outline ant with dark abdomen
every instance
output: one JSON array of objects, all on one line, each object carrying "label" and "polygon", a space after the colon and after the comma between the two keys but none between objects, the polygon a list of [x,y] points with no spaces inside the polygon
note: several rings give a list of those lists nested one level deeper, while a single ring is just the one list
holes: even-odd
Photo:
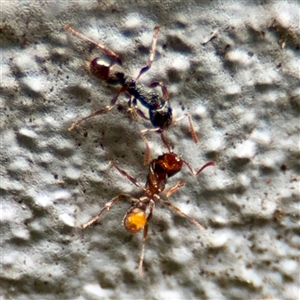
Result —
[{"label": "ant with dark abdomen", "polygon": [[[126,177],[135,185],[143,190],[144,196],[137,199],[127,194],[122,194],[114,198],[105,204],[105,205],[95,217],[83,225],[84,229],[97,221],[98,219],[104,211],[109,209],[120,200],[125,199],[130,202],[132,206],[127,212],[123,220],[124,228],[131,233],[136,233],[143,230],[143,235],[142,246],[139,263],[139,273],[141,277],[143,274],[143,264],[145,248],[145,244],[148,232],[148,223],[151,217],[156,202],[168,207],[172,210],[185,217],[190,221],[197,226],[200,231],[204,230],[202,226],[193,218],[187,215],[177,207],[168,201],[163,200],[160,195],[164,190],[168,179],[181,171],[183,164],[185,164],[190,170],[194,176],[198,176],[206,167],[215,165],[215,162],[208,162],[197,171],[194,170],[190,164],[171,151],[168,145],[166,145],[169,150],[169,152],[162,155],[150,162],[147,180],[144,188],[137,180],[122,169],[121,169],[112,161],[109,163],[118,170],[120,174]],[[167,198],[186,183],[182,180],[166,191],[166,196]]]},{"label": "ant with dark abdomen", "polygon": [[[122,85],[115,97],[111,100],[109,105],[96,111],[72,124],[68,131],[72,130],[83,121],[92,117],[108,112],[113,108],[117,101],[118,97],[121,93],[126,92],[130,94],[130,99],[128,103],[129,108],[134,116],[138,115],[143,118],[151,121],[154,129],[141,130],[142,137],[146,147],[145,162],[146,165],[150,160],[150,149],[145,135],[149,132],[159,132],[164,143],[166,142],[163,132],[171,126],[175,124],[184,117],[188,117],[192,138],[196,144],[198,140],[193,127],[191,115],[187,113],[176,120],[173,120],[173,116],[172,109],[169,102],[169,95],[166,86],[161,82],[154,82],[148,87],[143,84],[138,82],[138,80],[142,74],[149,70],[154,59],[155,51],[158,35],[161,27],[158,24],[155,28],[150,55],[147,66],[143,67],[135,79],[128,75],[122,67],[122,62],[119,56],[102,44],[96,42],[76,31],[67,24],[64,28],[74,35],[86,41],[91,43],[102,50],[110,60],[106,61],[99,57],[93,59],[90,63],[90,70],[92,74],[110,84]],[[137,105],[137,101],[147,108],[149,113],[149,119]],[[163,96],[162,98],[154,88],[160,86]]]}]

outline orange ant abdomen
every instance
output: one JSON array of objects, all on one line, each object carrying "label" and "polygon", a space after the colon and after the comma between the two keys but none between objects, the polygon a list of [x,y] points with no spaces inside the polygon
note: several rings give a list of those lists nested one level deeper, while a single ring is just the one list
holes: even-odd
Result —
[{"label": "orange ant abdomen", "polygon": [[123,220],[123,223],[126,230],[132,233],[136,233],[142,230],[145,226],[147,222],[147,217],[145,211],[139,208],[135,207],[133,207],[127,212]]}]

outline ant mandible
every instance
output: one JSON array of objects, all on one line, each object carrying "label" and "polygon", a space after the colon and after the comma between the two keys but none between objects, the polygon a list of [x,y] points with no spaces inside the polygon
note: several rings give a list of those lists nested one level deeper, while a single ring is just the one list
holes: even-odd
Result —
[{"label": "ant mandible", "polygon": [[[162,199],[160,195],[164,190],[168,178],[180,172],[184,163],[190,170],[194,176],[198,176],[206,167],[215,165],[215,163],[211,161],[202,166],[198,171],[195,171],[189,163],[181,158],[173,152],[170,151],[151,161],[149,167],[149,171],[146,183],[144,187],[133,177],[125,171],[117,166],[114,161],[110,161],[110,164],[118,170],[120,174],[126,177],[135,185],[143,190],[144,195],[138,199],[126,194],[122,194],[114,198],[105,204],[105,205],[95,217],[83,225],[84,229],[97,221],[97,220],[105,210],[108,210],[120,200],[126,200],[130,202],[132,206],[127,212],[123,220],[124,228],[131,233],[136,233],[143,230],[142,246],[138,268],[140,276],[143,276],[143,265],[146,239],[148,234],[148,223],[152,215],[153,210],[155,206],[155,202],[158,202],[179,214],[187,218],[191,222],[197,226],[200,231],[204,230],[202,226],[193,218],[187,215],[177,207],[171,203]],[[186,183],[182,180],[181,180],[166,192],[166,196],[167,198]]]},{"label": "ant mandible", "polygon": [[[192,138],[196,144],[198,140],[194,130],[191,116],[188,112],[176,120],[173,119],[172,109],[169,102],[169,95],[166,86],[161,82],[152,82],[149,87],[143,84],[138,82],[138,80],[142,74],[149,70],[154,59],[155,51],[158,35],[161,27],[158,24],[155,28],[150,55],[147,65],[141,69],[138,75],[135,79],[128,75],[122,67],[122,62],[120,57],[115,53],[102,44],[96,42],[76,31],[68,25],[65,25],[65,29],[79,38],[91,43],[102,50],[110,60],[106,61],[99,57],[93,59],[90,63],[90,70],[92,74],[110,84],[117,85],[122,85],[115,97],[112,98],[109,105],[96,111],[72,124],[72,126],[67,130],[71,131],[83,121],[90,118],[110,111],[116,103],[119,95],[124,92],[129,93],[130,99],[128,103],[129,109],[132,113],[135,119],[138,115],[143,118],[150,121],[155,129],[146,129],[141,131],[142,138],[146,146],[146,150],[144,163],[148,164],[150,160],[150,149],[145,135],[149,132],[156,132],[160,133],[162,140],[166,145],[166,140],[163,133],[166,129],[175,124],[184,117],[188,117]],[[149,112],[149,119],[137,105],[138,100]],[[162,98],[154,88],[160,86],[163,96]]]}]

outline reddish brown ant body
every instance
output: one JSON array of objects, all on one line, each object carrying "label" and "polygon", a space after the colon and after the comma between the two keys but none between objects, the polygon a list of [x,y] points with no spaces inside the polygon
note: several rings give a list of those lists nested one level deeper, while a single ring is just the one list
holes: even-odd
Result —
[{"label": "reddish brown ant body", "polygon": [[[191,117],[188,113],[174,121],[173,116],[172,109],[169,102],[169,95],[167,89],[162,82],[154,82],[148,87],[143,84],[138,82],[138,80],[142,74],[149,70],[154,59],[157,38],[160,30],[160,26],[156,26],[153,38],[148,64],[140,70],[139,75],[134,79],[126,73],[122,66],[122,62],[119,56],[102,44],[96,42],[86,37],[69,26],[65,24],[65,29],[80,38],[91,43],[102,50],[109,59],[106,61],[99,57],[93,59],[90,63],[90,70],[92,74],[110,84],[122,86],[114,98],[110,101],[110,105],[95,111],[86,117],[79,120],[73,124],[68,130],[72,130],[83,121],[87,119],[110,111],[116,103],[119,95],[124,92],[129,93],[130,99],[128,103],[129,109],[136,119],[137,114],[143,118],[151,121],[154,129],[141,130],[142,137],[146,146],[145,165],[150,161],[150,150],[147,140],[145,136],[147,132],[157,132],[161,134],[161,137],[165,144],[165,139],[163,132],[169,128],[173,124],[175,124],[184,117],[188,117],[190,126],[191,135],[196,144],[198,140],[194,131]],[[149,113],[149,119],[137,105],[137,101],[147,108]],[[158,86],[161,87],[163,97],[153,88]]]},{"label": "reddish brown ant body", "polygon": [[[192,168],[190,164],[171,151],[168,152],[151,161],[149,167],[149,171],[145,188],[133,177],[123,170],[118,167],[115,163],[111,161],[110,164],[116,168],[122,175],[126,177],[135,185],[143,190],[144,195],[138,199],[126,194],[122,194],[114,198],[105,204],[105,205],[95,217],[83,225],[84,229],[95,222],[105,210],[109,210],[112,206],[120,200],[126,200],[130,202],[132,206],[127,212],[123,220],[123,224],[126,230],[132,233],[137,233],[143,229],[143,237],[139,265],[139,274],[143,276],[143,264],[145,248],[145,243],[148,231],[148,223],[152,215],[153,210],[155,206],[155,202],[158,202],[185,217],[197,226],[199,230],[203,231],[203,228],[197,221],[169,202],[164,200],[159,195],[164,191],[168,178],[180,172],[184,163],[190,170],[194,176],[198,176],[206,167],[215,165],[215,162],[208,162],[197,171]],[[184,181],[180,181],[166,192],[166,196],[168,197],[186,183]]]}]

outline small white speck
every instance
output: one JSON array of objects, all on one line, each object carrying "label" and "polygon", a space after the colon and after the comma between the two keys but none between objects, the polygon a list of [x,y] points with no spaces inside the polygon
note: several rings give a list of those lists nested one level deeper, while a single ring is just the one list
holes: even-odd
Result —
[{"label": "small white speck", "polygon": [[38,76],[32,76],[32,74],[29,78],[29,76],[23,79],[23,83],[28,86],[28,88],[35,92],[39,93],[44,91],[45,89],[45,80],[41,76],[37,77]]},{"label": "small white speck", "polygon": [[179,263],[183,264],[193,258],[192,252],[188,249],[185,247],[181,247],[179,248],[172,248],[172,258]]},{"label": "small white speck", "polygon": [[[25,55],[21,55],[15,59],[15,61],[16,65],[20,68],[21,72],[26,73],[39,70],[38,69],[38,64],[31,58],[29,54],[23,54]],[[32,51],[32,49],[28,49],[28,51]]]},{"label": "small white speck", "polygon": [[24,127],[19,130],[19,134],[33,139],[37,139],[38,137],[38,135],[32,130]]},{"label": "small white speck", "polygon": [[142,20],[139,14],[133,13],[132,13],[127,16],[125,21],[123,25],[123,28],[131,29],[135,29],[140,27],[142,24]]},{"label": "small white speck", "polygon": [[233,95],[240,94],[241,92],[241,87],[238,85],[234,84],[230,84],[226,86],[225,89],[225,94],[229,95]]},{"label": "small white speck", "polygon": [[71,198],[71,196],[69,192],[65,190],[60,190],[53,193],[53,199],[55,200],[59,200],[64,199],[62,200],[67,200]]},{"label": "small white speck", "polygon": [[30,239],[30,235],[29,230],[25,229],[21,227],[19,227],[15,230],[11,230],[13,231],[13,235],[18,238],[21,239],[25,240],[29,240]]},{"label": "small white speck", "polygon": [[223,139],[221,134],[217,132],[215,132],[210,134],[210,138],[206,141],[206,148],[210,151],[219,151],[225,147]]},{"label": "small white speck", "polygon": [[259,287],[262,286],[263,283],[260,277],[259,277],[257,272],[252,269],[250,269],[242,268],[241,272],[241,276],[247,283],[251,284],[255,287]]},{"label": "small white speck", "polygon": [[254,157],[254,156],[256,152],[256,146],[254,142],[250,140],[247,140],[242,143],[237,145],[235,152],[235,156],[239,158],[250,158]]},{"label": "small white speck", "polygon": [[78,180],[81,174],[81,171],[72,167],[68,167],[65,172],[66,177],[68,177],[70,179],[74,180]]},{"label": "small white speck", "polygon": [[217,248],[221,247],[225,245],[229,239],[230,235],[226,233],[218,233],[218,234],[211,236],[210,241],[211,246],[215,248]]},{"label": "small white speck", "polygon": [[269,144],[271,139],[270,134],[268,131],[264,131],[256,129],[252,132],[251,136],[251,139],[258,143],[262,144],[267,145]]},{"label": "small white speck", "polygon": [[255,122],[256,116],[254,112],[250,110],[247,110],[243,115],[242,113],[241,120],[242,122],[246,124],[251,124]]},{"label": "small white speck", "polygon": [[237,180],[242,186],[246,188],[247,187],[250,185],[251,181],[251,179],[247,176],[243,174],[241,174],[237,176]]},{"label": "small white speck", "polygon": [[240,64],[245,66],[250,64],[252,58],[248,55],[246,51],[239,49],[234,49],[236,50],[229,51],[226,56],[226,57],[229,61],[234,62],[240,63]]},{"label": "small white speck", "polygon": [[14,170],[16,172],[21,172],[30,171],[31,168],[29,163],[27,159],[24,158],[26,157],[17,156],[13,162],[9,165],[8,169],[10,170]]},{"label": "small white speck", "polygon": [[112,291],[102,289],[99,285],[94,283],[95,284],[88,284],[84,286],[84,291],[90,296],[87,298],[95,298],[93,297],[97,296],[97,298],[101,298],[108,297],[111,295],[112,295]]},{"label": "small white speck", "polygon": [[228,222],[226,218],[225,220],[225,218],[221,216],[216,215],[212,217],[213,221],[217,224],[222,225],[226,225]]},{"label": "small white speck", "polygon": [[176,57],[172,62],[172,67],[180,71],[181,72],[185,72],[190,68],[190,64],[188,59],[182,55],[178,55],[180,56],[176,56]]},{"label": "small white speck", "polygon": [[193,114],[203,118],[204,117],[207,115],[207,108],[203,105],[200,104],[196,106],[194,112],[193,110]]},{"label": "small white speck", "polygon": [[65,214],[62,214],[59,216],[60,220],[66,224],[67,225],[71,227],[74,227],[75,226],[75,222],[74,217],[69,215],[68,213],[63,213]]}]

